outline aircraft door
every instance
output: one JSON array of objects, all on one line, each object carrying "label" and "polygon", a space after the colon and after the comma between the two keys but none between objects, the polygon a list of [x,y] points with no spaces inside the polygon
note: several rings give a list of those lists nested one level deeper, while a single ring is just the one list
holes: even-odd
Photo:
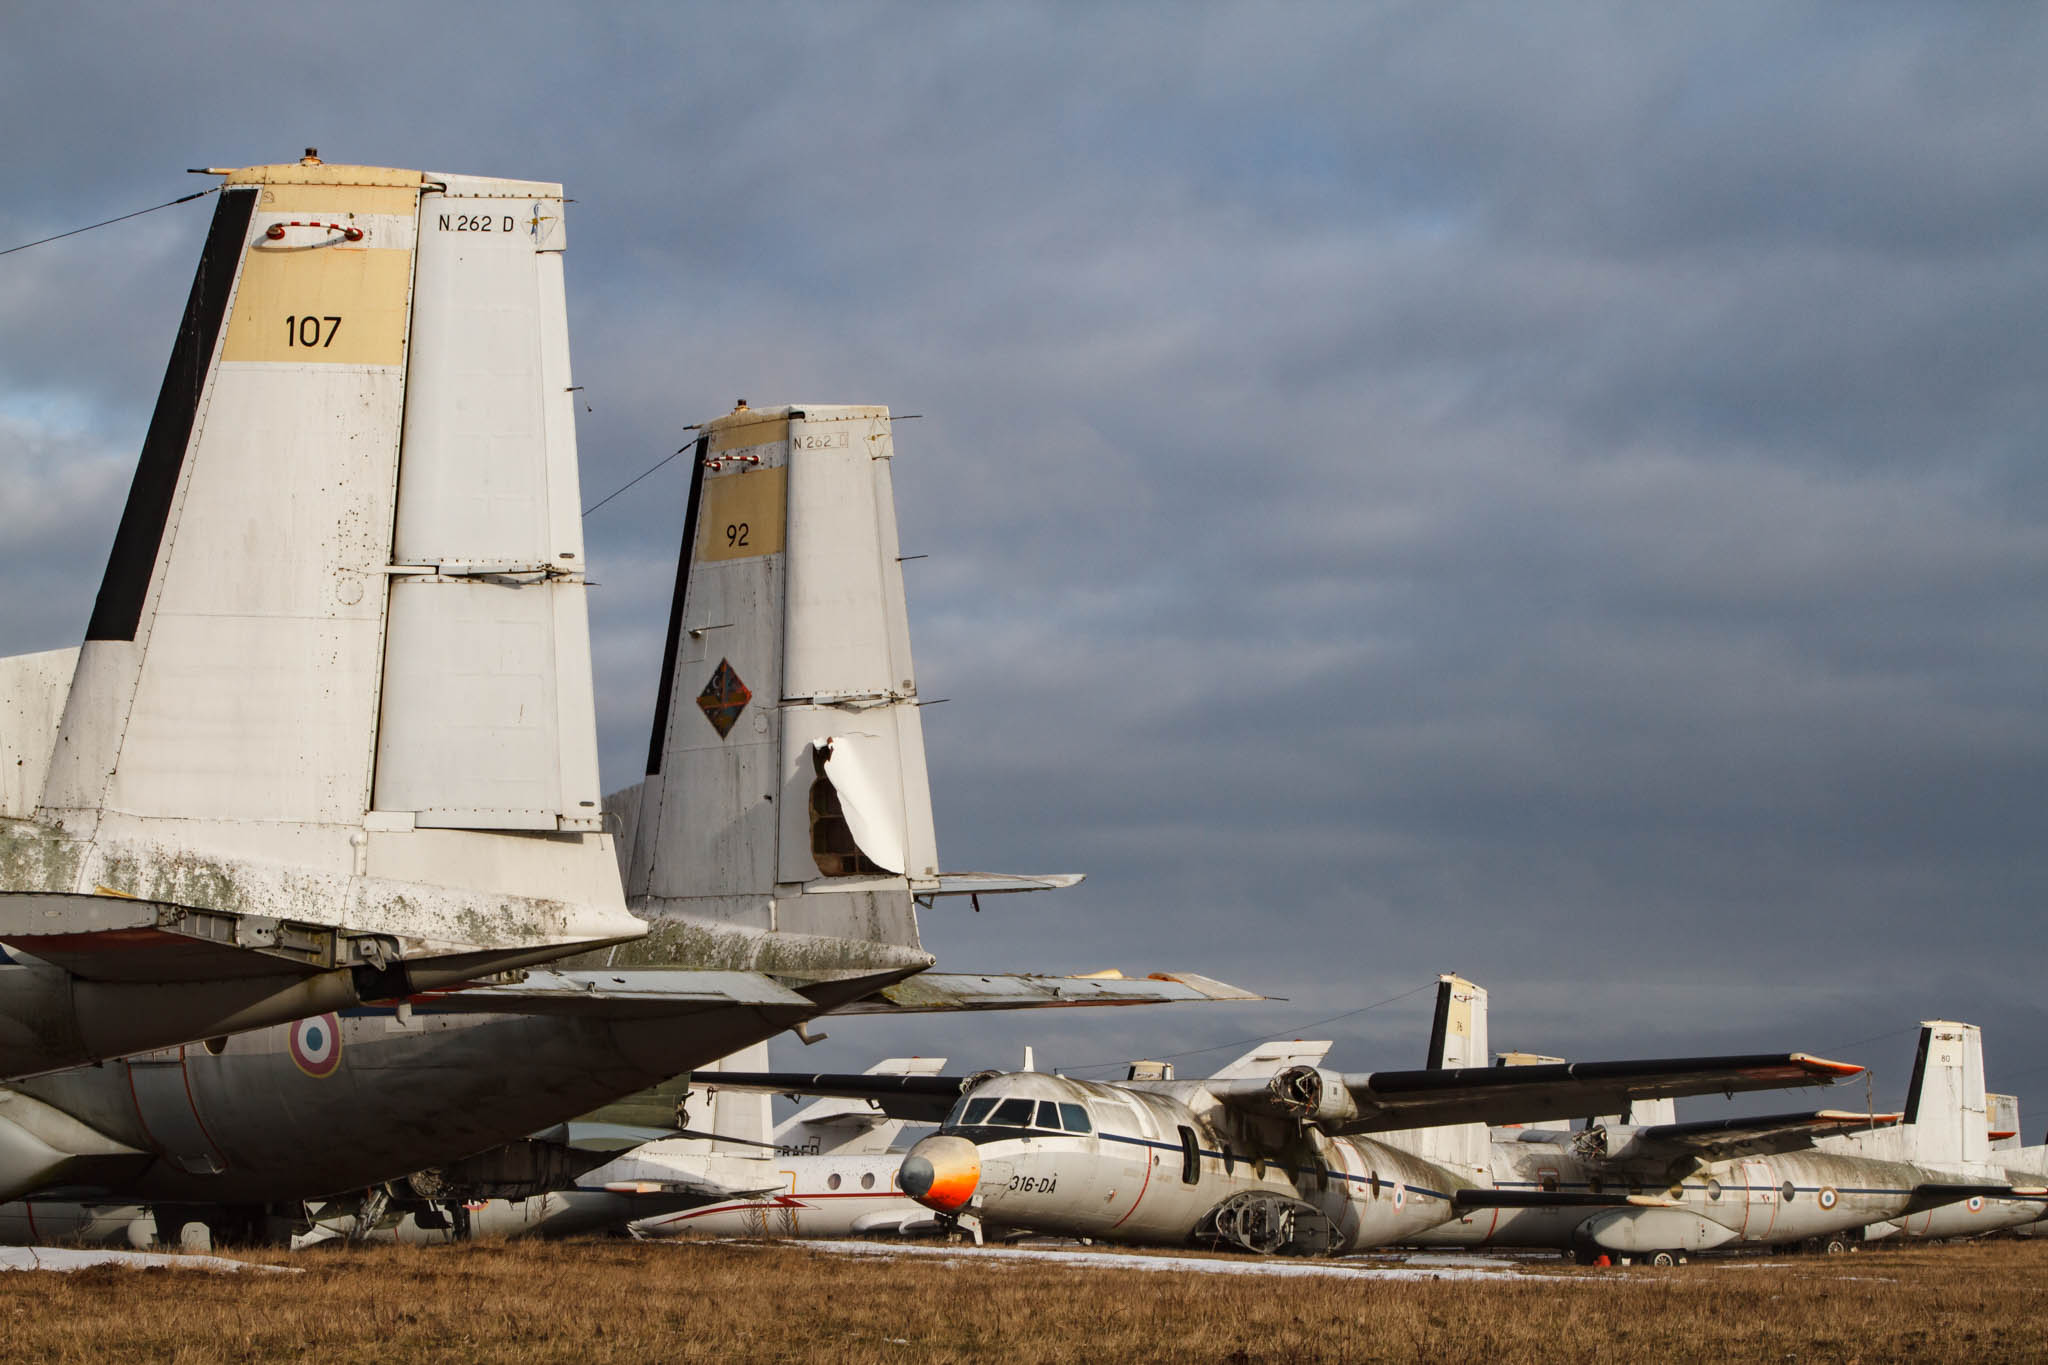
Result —
[{"label": "aircraft door", "polygon": [[139,1117],[152,1142],[175,1167],[192,1174],[211,1175],[227,1170],[227,1162],[214,1144],[196,1110],[184,1065],[184,1047],[145,1054],[126,1062]]},{"label": "aircraft door", "polygon": [[1751,1241],[1767,1239],[1775,1223],[1778,1210],[1779,1188],[1772,1166],[1767,1160],[1746,1159],[1741,1164],[1745,1187],[1745,1221],[1743,1225],[1743,1236]]}]

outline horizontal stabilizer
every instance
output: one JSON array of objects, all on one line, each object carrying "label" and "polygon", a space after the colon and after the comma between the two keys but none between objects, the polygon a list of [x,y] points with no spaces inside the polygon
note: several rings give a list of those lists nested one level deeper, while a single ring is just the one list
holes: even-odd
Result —
[{"label": "horizontal stabilizer", "polygon": [[1533,1208],[1672,1207],[1677,1203],[1666,1197],[1616,1192],[1555,1191],[1518,1189],[1490,1189],[1468,1188],[1454,1192],[1452,1203],[1458,1211],[1485,1208],[1527,1209]]},{"label": "horizontal stabilizer", "polygon": [[1312,1122],[1329,1135],[1398,1130],[1462,1123],[1513,1124],[1620,1110],[1639,1099],[1828,1084],[1862,1072],[1862,1068],[1796,1053],[1625,1061],[1579,1062],[1517,1067],[1475,1067],[1337,1075],[1310,1067],[1293,1067],[1265,1082],[1249,1079],[1211,1087],[1224,1103],[1249,1111]]},{"label": "horizontal stabilizer", "polygon": [[[1809,1149],[1818,1138],[1856,1133],[1898,1125],[1903,1117],[1901,1113],[1875,1114],[1833,1110],[1652,1125],[1636,1128],[1624,1147],[1629,1156],[1648,1155],[1646,1149],[1671,1149],[1708,1160],[1779,1154]],[[1621,1156],[1620,1149],[1609,1156]]]},{"label": "horizontal stabilizer", "polygon": [[1085,874],[1048,874],[1027,876],[1023,875],[974,873],[943,873],[938,875],[935,887],[919,883],[917,889],[921,896],[953,896],[986,895],[1069,888],[1084,880]]},{"label": "horizontal stabilizer", "polygon": [[1073,977],[1028,975],[989,975],[924,972],[833,1011],[837,1014],[891,1014],[940,1011],[1255,1000],[1266,998],[1195,973],[1156,974],[1139,980],[1110,974]]},{"label": "horizontal stabilizer", "polygon": [[517,984],[478,986],[434,998],[431,1007],[441,1011],[619,1018],[641,1018],[691,1014],[706,1009],[737,1005],[780,1007],[815,1012],[814,1003],[763,974],[744,972],[637,969],[628,971],[576,970],[544,970],[531,972]]}]

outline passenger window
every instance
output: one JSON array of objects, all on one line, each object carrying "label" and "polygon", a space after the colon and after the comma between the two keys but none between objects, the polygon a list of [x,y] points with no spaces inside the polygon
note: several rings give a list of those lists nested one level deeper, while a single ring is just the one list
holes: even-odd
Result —
[{"label": "passenger window", "polygon": [[1058,1106],[1064,1122],[1065,1129],[1070,1132],[1087,1134],[1092,1130],[1086,1107],[1081,1104],[1063,1103]]},{"label": "passenger window", "polygon": [[976,1098],[966,1102],[965,1113],[960,1126],[977,1126],[985,1122],[990,1112],[998,1102],[992,1098]]},{"label": "passenger window", "polygon": [[865,1190],[872,1190],[876,1181],[873,1172],[864,1172],[861,1177],[861,1187]]},{"label": "passenger window", "polygon": [[1035,1127],[1059,1132],[1062,1128],[1058,1104],[1052,1101],[1039,1101]]},{"label": "passenger window", "polygon": [[1781,1187],[1781,1196],[1783,1201],[1787,1203],[1793,1202],[1796,1192],[1796,1188],[1792,1181],[1786,1180]]},{"label": "passenger window", "polygon": [[835,1172],[828,1175],[826,1185],[829,1190],[837,1190],[842,1183],[840,1174]]},{"label": "passenger window", "polygon": [[1558,1176],[1555,1172],[1545,1171],[1540,1174],[1539,1186],[1542,1191],[1548,1193],[1558,1192],[1559,1184]]},{"label": "passenger window", "polygon": [[1182,1178],[1184,1183],[1191,1185],[1198,1184],[1200,1177],[1200,1152],[1195,1131],[1186,1125],[1180,1125],[1178,1129],[1181,1141],[1183,1160]]},{"label": "passenger window", "polygon": [[1034,1112],[1034,1103],[1028,1099],[1013,1098],[999,1102],[988,1121],[994,1126],[1027,1127],[1031,1124]]}]

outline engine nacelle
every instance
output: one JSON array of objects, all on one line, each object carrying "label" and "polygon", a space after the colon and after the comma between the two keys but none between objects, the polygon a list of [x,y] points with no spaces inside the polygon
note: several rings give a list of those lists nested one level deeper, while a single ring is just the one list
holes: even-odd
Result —
[{"label": "engine nacelle", "polygon": [[1719,1246],[1737,1238],[1736,1231],[1683,1208],[1629,1207],[1600,1213],[1581,1226],[1579,1235],[1604,1250],[1627,1254],[1675,1251],[1693,1252]]},{"label": "engine nacelle", "polygon": [[1320,1124],[1339,1124],[1357,1117],[1358,1110],[1340,1073],[1317,1067],[1298,1065],[1284,1069],[1275,1075],[1268,1086],[1268,1095],[1280,1112],[1299,1121]]}]

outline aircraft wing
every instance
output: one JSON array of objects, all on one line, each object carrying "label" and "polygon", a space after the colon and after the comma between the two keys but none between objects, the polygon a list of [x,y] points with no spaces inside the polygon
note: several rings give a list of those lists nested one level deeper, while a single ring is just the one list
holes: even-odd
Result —
[{"label": "aircraft wing", "polygon": [[1045,874],[1031,875],[971,873],[942,873],[929,881],[915,881],[912,889],[921,897],[948,896],[974,896],[1069,888],[1084,880],[1085,874]]},{"label": "aircraft wing", "polygon": [[[588,1015],[616,1018],[679,1016],[734,1004],[796,1008],[811,1017],[819,1012],[816,1002],[763,973],[622,967],[618,969],[541,969],[524,972],[517,982],[481,984],[415,1001],[436,1011],[557,1015]],[[1264,998],[1188,972],[1134,979],[1115,974],[1075,977],[924,972],[886,985],[828,1012],[834,1014],[880,1014],[1241,1000]]]},{"label": "aircraft wing", "polygon": [[616,970],[548,969],[527,971],[518,982],[479,985],[431,997],[423,1003],[435,1011],[551,1015],[587,1015],[615,1018],[678,1016],[736,1004],[783,1007],[815,1013],[816,1003],[763,974],[737,971],[705,971],[633,968]]},{"label": "aircraft wing", "polygon": [[1831,1083],[1862,1072],[1861,1067],[1796,1053],[1631,1061],[1575,1062],[1516,1067],[1474,1067],[1339,1075],[1306,1066],[1289,1068],[1268,1081],[1242,1080],[1209,1087],[1224,1103],[1252,1111],[1312,1122],[1330,1135],[1388,1131],[1469,1122],[1512,1124],[1622,1110],[1631,1101],[1662,1097],[1745,1091]]},{"label": "aircraft wing", "polygon": [[1608,1155],[1615,1158],[1672,1154],[1692,1155],[1704,1160],[1779,1154],[1809,1149],[1818,1138],[1895,1126],[1903,1120],[1903,1113],[1872,1114],[1835,1110],[1652,1125],[1636,1128],[1622,1146]]},{"label": "aircraft wing", "polygon": [[953,974],[927,971],[886,987],[831,1012],[835,1014],[891,1014],[944,1011],[1153,1004],[1206,1001],[1245,1001],[1265,998],[1194,973],[1159,973],[1140,979],[1113,973],[1079,976]]}]

